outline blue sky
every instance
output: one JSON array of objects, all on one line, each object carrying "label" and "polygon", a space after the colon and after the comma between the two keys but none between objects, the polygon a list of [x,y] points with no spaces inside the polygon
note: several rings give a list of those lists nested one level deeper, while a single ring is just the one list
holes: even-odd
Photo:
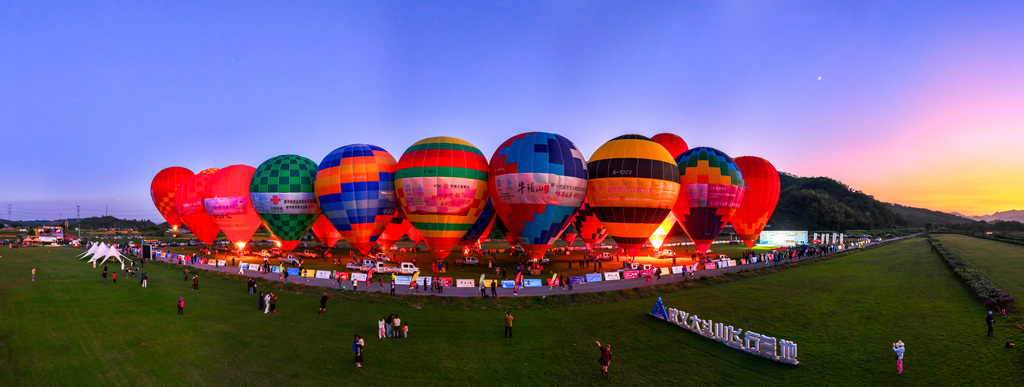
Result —
[{"label": "blue sky", "polygon": [[604,142],[623,133],[677,133],[692,146],[713,146],[733,156],[756,155],[772,161],[779,170],[806,176],[831,176],[884,201],[975,214],[1023,207],[1024,163],[1016,154],[1024,140],[1024,6],[1019,2],[740,1],[736,2],[259,2],[0,2],[0,120],[5,179],[0,184],[0,218],[7,218],[8,203],[14,219],[73,217],[76,203],[83,206],[83,216],[103,215],[160,220],[148,194],[150,180],[162,167],[181,166],[194,170],[237,164],[257,165],[276,154],[299,154],[318,162],[332,149],[355,142],[382,146],[397,157],[416,140],[439,135],[459,137],[475,144],[489,157],[504,139],[525,131],[551,131],[567,136],[587,157]]}]

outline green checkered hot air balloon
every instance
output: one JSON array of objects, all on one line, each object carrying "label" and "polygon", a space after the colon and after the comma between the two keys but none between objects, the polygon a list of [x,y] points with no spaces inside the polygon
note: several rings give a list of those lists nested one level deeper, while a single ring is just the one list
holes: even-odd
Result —
[{"label": "green checkered hot air balloon", "polygon": [[254,208],[266,227],[281,243],[281,248],[286,251],[292,250],[309,230],[321,213],[314,190],[314,182],[318,165],[310,159],[296,155],[282,155],[268,159],[257,168],[251,181],[251,200]]}]

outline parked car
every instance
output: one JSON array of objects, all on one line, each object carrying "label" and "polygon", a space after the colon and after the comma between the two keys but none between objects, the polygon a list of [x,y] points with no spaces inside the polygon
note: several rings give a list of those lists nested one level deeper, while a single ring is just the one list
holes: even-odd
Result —
[{"label": "parked car", "polygon": [[479,260],[477,257],[473,256],[468,256],[470,257],[466,257],[462,260],[462,264],[467,265],[477,265],[479,264]]},{"label": "parked car", "polygon": [[656,252],[655,257],[662,258],[671,258],[676,257],[676,253],[674,251],[667,249],[663,249],[665,250],[660,250]]},{"label": "parked car", "polygon": [[397,273],[402,274],[412,274],[418,272],[419,268],[413,264],[409,262],[401,262],[397,269]]},{"label": "parked car", "polygon": [[550,262],[550,259],[545,255],[540,258],[539,262],[543,264],[546,264]]}]

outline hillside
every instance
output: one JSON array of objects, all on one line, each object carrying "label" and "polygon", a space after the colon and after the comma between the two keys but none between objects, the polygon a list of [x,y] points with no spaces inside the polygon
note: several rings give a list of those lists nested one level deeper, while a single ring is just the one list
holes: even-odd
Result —
[{"label": "hillside", "polygon": [[906,220],[908,225],[912,227],[923,227],[929,223],[934,225],[949,224],[960,224],[973,222],[972,220],[959,214],[947,213],[920,208],[910,207],[892,203],[884,203],[891,207],[892,211],[901,216]]},{"label": "hillside", "polygon": [[1011,221],[1024,222],[1024,210],[1012,210],[1008,211],[1001,211],[990,215],[974,216],[968,216],[968,218],[979,221],[993,222],[998,221]]},{"label": "hillside", "polygon": [[877,201],[873,197],[828,177],[800,177],[786,173],[780,173],[781,191],[779,203],[773,216],[769,222],[773,229],[830,230],[879,229],[916,226],[894,211],[890,205]]}]

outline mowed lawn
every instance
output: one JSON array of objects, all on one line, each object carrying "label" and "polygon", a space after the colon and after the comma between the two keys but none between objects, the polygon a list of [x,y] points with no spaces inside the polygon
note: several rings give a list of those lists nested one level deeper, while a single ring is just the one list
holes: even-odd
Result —
[{"label": "mowed lawn", "polygon": [[936,236],[947,249],[965,259],[976,269],[1002,289],[1016,298],[1019,309],[1024,301],[1024,246],[1020,246],[1002,242],[955,234],[941,234]]},{"label": "mowed lawn", "polygon": [[[423,298],[421,305],[401,306],[377,302],[331,300],[327,315],[316,315],[317,297],[279,292],[279,315],[256,312],[256,298],[246,293],[243,279],[202,278],[199,292],[189,291],[179,268],[159,263],[145,266],[152,278],[149,289],[139,288],[138,281],[119,278],[119,284],[102,284],[98,270],[72,257],[80,251],[64,248],[2,249],[0,261],[0,385],[582,385],[607,384],[599,375],[595,340],[613,344],[612,385],[881,385],[1024,384],[1024,360],[1019,349],[1007,350],[1001,345],[1012,336],[1019,343],[1024,335],[1000,319],[996,338],[985,337],[984,308],[969,296],[923,239],[914,239],[844,257],[757,277],[663,294],[665,304],[709,319],[799,343],[799,366],[791,366],[748,355],[646,315],[656,300],[649,298],[570,306],[515,309],[515,339],[502,339],[504,310],[490,300],[465,301],[456,305]],[[410,339],[376,339],[376,320],[392,311],[410,323]],[[899,339],[907,343],[906,373],[897,377],[890,344]],[[366,362],[363,368],[353,367],[352,334],[366,336]],[[186,316],[176,316],[175,300],[186,297]],[[29,281],[31,267],[40,270],[35,283]]]}]

